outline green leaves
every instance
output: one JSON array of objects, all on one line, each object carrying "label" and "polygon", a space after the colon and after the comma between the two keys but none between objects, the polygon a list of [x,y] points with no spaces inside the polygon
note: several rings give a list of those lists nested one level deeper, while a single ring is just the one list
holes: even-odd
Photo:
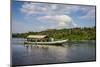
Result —
[{"label": "green leaves", "polygon": [[12,37],[17,37],[24,38],[28,36],[29,35],[48,35],[48,37],[53,37],[55,40],[62,39],[77,40],[95,40],[96,38],[96,27],[88,28],[84,27],[86,28],[78,28],[64,29],[57,30],[55,29],[51,29],[44,31],[38,32],[34,32],[22,33],[18,33],[14,34],[16,33],[12,34]]}]

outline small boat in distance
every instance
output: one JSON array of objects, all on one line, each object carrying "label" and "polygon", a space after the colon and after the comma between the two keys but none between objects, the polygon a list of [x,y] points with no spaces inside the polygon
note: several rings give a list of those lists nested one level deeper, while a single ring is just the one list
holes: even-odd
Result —
[{"label": "small boat in distance", "polygon": [[31,35],[27,36],[26,40],[27,39],[24,43],[24,44],[28,44],[41,45],[60,45],[65,43],[69,40],[68,39],[64,40],[59,40],[55,41],[54,38],[50,38],[46,35]]}]

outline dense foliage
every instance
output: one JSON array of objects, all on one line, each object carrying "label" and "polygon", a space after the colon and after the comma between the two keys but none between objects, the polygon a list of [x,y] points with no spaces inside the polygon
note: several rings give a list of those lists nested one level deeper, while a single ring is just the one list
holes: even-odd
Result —
[{"label": "dense foliage", "polygon": [[38,32],[34,32],[22,33],[14,33],[13,32],[12,37],[18,37],[16,38],[20,37],[18,38],[24,38],[28,36],[29,35],[39,35],[37,34],[42,35],[48,35],[49,37],[53,37],[55,39],[63,39],[76,40],[95,40],[96,38],[96,27],[88,28],[84,27],[86,28],[78,28],[64,29],[58,29],[60,30],[54,29],[49,29],[45,31]]}]

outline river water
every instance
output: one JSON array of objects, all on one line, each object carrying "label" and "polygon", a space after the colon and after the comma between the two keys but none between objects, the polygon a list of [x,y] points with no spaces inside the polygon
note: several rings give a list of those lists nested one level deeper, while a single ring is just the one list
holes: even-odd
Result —
[{"label": "river water", "polygon": [[24,39],[17,38],[13,38],[11,44],[11,49],[12,65],[32,65],[41,64],[45,64],[60,63],[75,62],[80,62],[95,61],[96,59],[96,45],[95,41],[90,41],[75,43],[67,43],[62,46],[50,45],[42,45],[42,46],[40,45],[36,46],[32,45],[34,46],[28,45],[24,45]]}]

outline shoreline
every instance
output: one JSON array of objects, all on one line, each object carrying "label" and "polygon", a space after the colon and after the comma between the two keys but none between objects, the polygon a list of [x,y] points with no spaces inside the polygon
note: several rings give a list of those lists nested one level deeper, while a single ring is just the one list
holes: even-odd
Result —
[{"label": "shoreline", "polygon": [[[85,40],[69,40],[68,38],[68,42],[81,42],[92,41],[97,41],[95,40],[87,40],[89,39]],[[16,39],[25,39],[27,38],[19,37],[12,37],[13,40],[13,38]],[[59,39],[55,39],[58,40],[59,40]],[[61,40],[62,39],[60,39],[60,40]]]}]

